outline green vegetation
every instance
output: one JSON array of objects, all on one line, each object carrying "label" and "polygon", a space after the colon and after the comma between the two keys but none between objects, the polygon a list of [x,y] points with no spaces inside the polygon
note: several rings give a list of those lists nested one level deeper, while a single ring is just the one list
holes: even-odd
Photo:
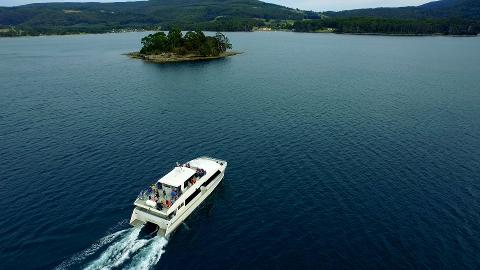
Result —
[{"label": "green vegetation", "polygon": [[351,10],[336,12],[326,12],[322,14],[326,16],[320,20],[306,20],[298,21],[294,26],[294,31],[305,32],[311,32],[328,28],[332,28],[337,33],[372,33],[402,35],[423,35],[427,34],[456,35],[477,35],[480,31],[480,1],[476,0],[442,0],[440,1],[435,1],[416,7],[384,8],[362,9]]},{"label": "green vegetation", "polygon": [[381,8],[359,9],[336,12],[327,12],[323,14],[329,17],[342,18],[357,18],[362,17],[390,19],[413,19],[417,20],[432,19],[460,19],[470,21],[480,21],[480,1],[476,0],[442,0],[440,1],[433,1],[420,6],[412,7],[386,8]]},{"label": "green vegetation", "polygon": [[168,35],[163,32],[158,32],[144,37],[141,42],[143,46],[139,53],[147,55],[152,54],[172,53],[178,55],[214,56],[217,56],[232,48],[232,46],[227,37],[221,33],[218,33],[214,36],[206,36],[202,31],[189,31],[183,37],[181,30],[178,28],[174,28],[168,32]]},{"label": "green vegetation", "polygon": [[449,35],[475,35],[480,33],[480,0],[444,0],[432,2],[416,7],[361,9],[337,12],[323,12],[303,11],[254,0],[151,0],[147,1],[108,3],[57,3],[33,4],[16,7],[0,7],[0,36],[97,33],[146,30],[152,31],[169,30],[175,26],[190,30],[198,29],[208,31],[252,31],[256,29],[287,30],[303,32],[368,33],[410,35],[440,34]]},{"label": "green vegetation", "polygon": [[108,3],[57,3],[33,4],[16,7],[0,7],[0,28],[8,28],[13,27],[17,35],[37,35],[60,34],[93,33],[146,30],[171,30],[175,25],[183,29],[193,30],[198,29],[210,31],[251,31],[254,27],[263,25],[263,19],[287,20],[299,20],[312,17],[309,13],[273,4],[266,3],[256,0],[151,0],[147,1]]},{"label": "green vegetation", "polygon": [[429,34],[452,35],[477,35],[480,31],[480,24],[474,21],[470,21],[450,19],[394,19],[372,18],[328,18],[316,20],[305,20],[295,22],[293,26],[294,31],[299,32],[317,32],[329,29],[336,33],[374,34],[376,33],[398,35],[422,35]]}]

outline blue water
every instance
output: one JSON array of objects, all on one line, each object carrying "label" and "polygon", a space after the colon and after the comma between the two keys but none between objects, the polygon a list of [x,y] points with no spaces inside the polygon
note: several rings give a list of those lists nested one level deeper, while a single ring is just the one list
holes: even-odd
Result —
[{"label": "blue water", "polygon": [[[398,269],[480,269],[480,102],[480,38],[412,37],[385,37],[282,33],[228,33],[235,48],[245,53],[220,61],[184,64],[157,65],[127,58],[122,53],[137,50],[142,33],[0,39],[0,269],[140,268],[171,269]],[[140,190],[173,168],[176,161],[184,162],[201,155],[208,155],[229,160],[224,184],[168,240],[160,238],[143,239],[128,224],[133,201]]]}]

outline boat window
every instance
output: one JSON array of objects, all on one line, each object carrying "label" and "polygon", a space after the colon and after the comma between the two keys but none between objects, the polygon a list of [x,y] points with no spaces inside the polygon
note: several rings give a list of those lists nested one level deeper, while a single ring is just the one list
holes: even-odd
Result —
[{"label": "boat window", "polygon": [[202,184],[202,186],[206,187],[211,182],[222,172],[218,171],[216,173],[212,175],[209,179]]},{"label": "boat window", "polygon": [[187,205],[200,193],[200,189],[196,189],[185,201],[185,205]]},{"label": "boat window", "polygon": [[195,176],[190,177],[187,181],[185,181],[183,185],[184,185],[184,190],[188,189],[190,187],[195,184],[197,180]]}]

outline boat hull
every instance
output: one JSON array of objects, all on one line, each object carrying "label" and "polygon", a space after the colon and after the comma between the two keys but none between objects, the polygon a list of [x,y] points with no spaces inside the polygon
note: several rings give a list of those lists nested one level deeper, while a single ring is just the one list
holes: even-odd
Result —
[{"label": "boat hull", "polygon": [[219,170],[220,172],[207,186],[200,186],[195,188],[200,190],[198,194],[186,205],[178,209],[175,214],[171,219],[152,208],[148,208],[136,206],[133,211],[130,221],[130,224],[136,227],[141,227],[148,223],[152,223],[158,226],[158,235],[165,236],[167,237],[179,227],[185,219],[207,199],[210,194],[214,191],[224,178],[227,162],[219,160],[223,163]]},{"label": "boat hull", "polygon": [[192,203],[188,206],[186,208],[184,212],[180,214],[176,214],[178,215],[173,219],[172,220],[171,224],[167,227],[166,234],[167,235],[168,235],[174,231],[191,213],[201,205],[203,201],[207,199],[207,197],[211,194],[224,178],[224,172],[222,172],[217,178],[210,183],[209,188],[207,187],[206,189],[201,191],[201,195]]}]

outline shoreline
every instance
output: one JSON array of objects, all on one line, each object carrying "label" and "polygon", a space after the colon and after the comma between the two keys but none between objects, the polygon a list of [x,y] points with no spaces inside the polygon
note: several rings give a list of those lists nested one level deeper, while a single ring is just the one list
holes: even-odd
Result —
[{"label": "shoreline", "polygon": [[384,33],[350,33],[347,32],[343,33],[334,33],[336,34],[355,35],[375,36],[392,36],[411,37],[459,37],[476,37],[479,35],[446,35],[441,33],[427,34],[404,34]]},{"label": "shoreline", "polygon": [[171,63],[194,62],[204,61],[208,61],[225,58],[236,55],[240,54],[243,52],[229,51],[220,54],[217,56],[202,56],[189,54],[185,55],[178,55],[171,53],[158,54],[150,55],[142,54],[138,52],[134,52],[126,53],[127,56],[133,59],[140,59],[146,61],[146,62],[164,64]]},{"label": "shoreline", "polygon": [[375,36],[396,37],[394,36],[403,37],[479,37],[480,35],[479,34],[475,35],[446,35],[441,33],[431,34],[404,34],[382,33],[356,33],[344,32],[340,33],[334,32],[322,32],[312,31],[306,32],[296,31],[292,31],[292,33],[299,33],[320,34],[326,34],[345,35],[349,35],[370,36]]},{"label": "shoreline", "polygon": [[[440,36],[445,37],[479,37],[480,34],[474,35],[446,35],[441,33],[429,34],[403,34],[381,33],[351,33],[345,32],[341,33],[337,33],[333,31],[310,31],[306,32],[300,31],[295,31],[284,29],[272,30],[274,29],[267,31],[264,30],[262,31],[255,30],[251,31],[225,31],[228,33],[244,33],[267,32],[281,32],[302,33],[325,34],[351,35],[379,36],[393,36],[416,37],[422,37],[420,36],[429,37],[436,37]],[[152,32],[156,30],[132,30],[130,31],[112,31],[93,33],[88,32],[70,33],[63,34],[59,33],[46,34],[32,35],[18,35],[14,36],[2,35],[0,33],[0,38],[14,38],[37,37],[62,36],[70,36],[93,35],[112,34],[135,33]]]}]

